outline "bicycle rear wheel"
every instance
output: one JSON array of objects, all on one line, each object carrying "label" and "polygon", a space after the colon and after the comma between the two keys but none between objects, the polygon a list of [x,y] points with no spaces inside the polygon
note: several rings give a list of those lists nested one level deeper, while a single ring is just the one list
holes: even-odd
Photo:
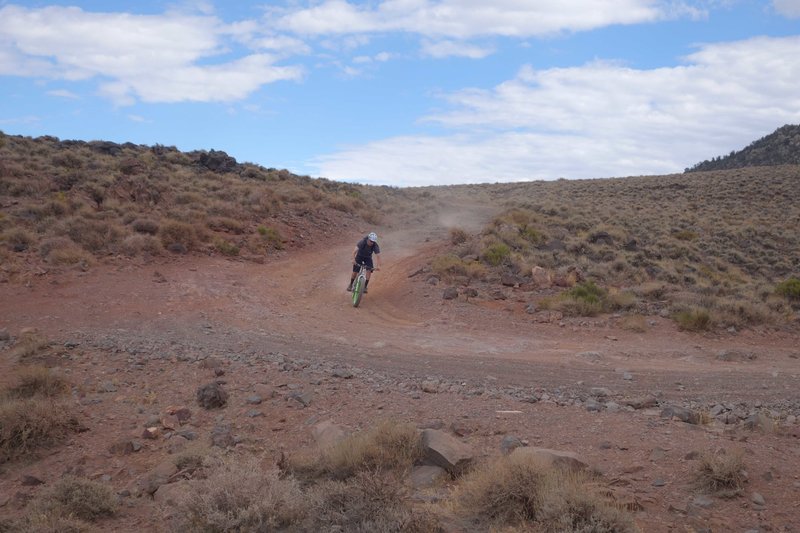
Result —
[{"label": "bicycle rear wheel", "polygon": [[353,287],[352,298],[352,302],[354,307],[358,307],[360,303],[363,294],[364,288],[365,282],[364,284],[365,278],[362,276],[358,276],[355,283]]}]

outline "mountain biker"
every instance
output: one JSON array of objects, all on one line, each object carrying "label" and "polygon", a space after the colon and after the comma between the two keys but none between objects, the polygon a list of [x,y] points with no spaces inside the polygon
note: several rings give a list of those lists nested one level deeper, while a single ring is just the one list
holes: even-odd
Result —
[{"label": "mountain biker", "polygon": [[371,232],[366,236],[358,241],[353,252],[353,270],[350,282],[347,288],[348,292],[352,291],[354,282],[362,264],[367,265],[366,279],[364,287],[364,293],[367,293],[367,289],[373,266],[372,255],[374,252],[377,266],[374,270],[379,270],[381,262],[380,257],[380,248],[378,244],[378,238],[376,232]]}]

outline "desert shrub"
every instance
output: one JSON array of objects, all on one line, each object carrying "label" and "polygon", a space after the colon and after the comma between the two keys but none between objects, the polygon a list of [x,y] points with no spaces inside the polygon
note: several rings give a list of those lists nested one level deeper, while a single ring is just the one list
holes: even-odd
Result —
[{"label": "desert shrub", "polygon": [[696,240],[699,236],[696,232],[689,230],[682,230],[675,232],[671,235],[677,239],[685,241],[692,241]]},{"label": "desert shrub", "polygon": [[522,455],[511,455],[483,465],[466,475],[454,493],[455,508],[460,515],[468,517],[475,523],[486,525],[491,530],[514,527],[539,531],[579,532],[634,532],[636,528],[631,518],[599,494],[592,492],[588,474],[566,472],[539,462],[535,457]]},{"label": "desert shrub", "polygon": [[793,277],[779,283],[776,287],[776,293],[792,301],[800,302],[800,279]]},{"label": "desert shrub", "polygon": [[306,500],[297,482],[290,478],[281,479],[275,471],[265,472],[253,459],[238,462],[228,461],[209,474],[208,478],[194,483],[192,489],[178,505],[179,512],[174,514],[176,522],[172,524],[174,531],[222,532],[227,531],[276,531],[296,524],[305,518],[311,503]]},{"label": "desert shrub", "polygon": [[85,250],[79,246],[67,236],[47,238],[39,245],[39,251],[44,260],[48,263],[54,265],[73,265],[83,262],[88,263],[92,261],[92,256]]},{"label": "desert shrub", "polygon": [[214,245],[215,245],[215,249],[224,255],[229,256],[238,256],[240,251],[238,246],[224,239],[216,239]]},{"label": "desert shrub", "polygon": [[45,492],[35,506],[38,511],[53,515],[93,522],[103,517],[114,516],[118,507],[118,499],[110,487],[91,480],[68,476],[61,479],[51,488]]},{"label": "desert shrub", "polygon": [[268,245],[280,250],[283,248],[283,241],[282,237],[279,232],[274,228],[261,225],[257,228],[258,233],[264,240]]},{"label": "desert shrub", "polygon": [[194,226],[188,223],[175,220],[169,220],[162,224],[159,230],[159,234],[162,243],[165,248],[171,251],[188,251],[194,249],[197,244],[197,234]]},{"label": "desert shrub", "polygon": [[43,398],[16,399],[10,397],[0,398],[0,463],[31,454],[38,448],[51,445],[63,439],[76,424],[68,409],[62,404]]},{"label": "desert shrub", "polygon": [[741,492],[747,480],[743,455],[740,451],[731,453],[702,454],[695,473],[695,481],[699,488],[723,497],[733,497]]},{"label": "desert shrub", "polygon": [[159,223],[151,219],[137,219],[132,222],[131,226],[134,231],[138,233],[142,233],[152,235],[157,235],[159,228]]},{"label": "desert shrub", "polygon": [[436,533],[444,530],[431,512],[411,506],[407,499],[407,490],[402,480],[396,476],[372,472],[361,472],[346,481],[324,481],[309,489],[310,495],[308,499],[317,503],[310,515],[314,519],[304,524],[304,529],[311,531],[327,531],[337,527],[339,531],[364,533],[396,531],[406,533]]},{"label": "desert shrub", "polygon": [[626,330],[635,332],[640,333],[646,332],[648,328],[647,320],[641,315],[629,315],[624,317],[620,322],[620,327]]},{"label": "desert shrub", "polygon": [[0,234],[0,241],[4,242],[10,251],[19,252],[26,251],[36,240],[36,235],[23,228],[13,228],[6,231],[2,234]]},{"label": "desert shrub", "polygon": [[59,234],[68,236],[71,240],[90,252],[97,253],[114,250],[115,245],[119,243],[125,233],[115,222],[106,220],[94,220],[83,217],[74,216],[67,219],[61,224],[57,230]]},{"label": "desert shrub", "polygon": [[510,254],[510,249],[508,245],[499,241],[488,246],[482,251],[481,256],[487,263],[493,266],[498,266],[508,258]]},{"label": "desert shrub", "polygon": [[20,360],[37,355],[49,346],[49,341],[37,331],[26,331],[19,336],[11,350],[10,355],[12,359]]},{"label": "desert shrub", "polygon": [[696,332],[709,330],[713,325],[711,313],[708,309],[700,308],[693,308],[679,311],[673,316],[678,325],[679,329],[683,330]]},{"label": "desert shrub", "polygon": [[432,260],[431,267],[433,272],[438,276],[442,278],[449,278],[458,275],[465,275],[467,272],[465,263],[458,257],[452,254],[437,256]]},{"label": "desert shrub", "polygon": [[161,241],[155,236],[147,234],[139,234],[126,237],[122,242],[120,246],[121,252],[127,256],[134,257],[145,254],[155,256],[160,255],[163,251],[163,247]]},{"label": "desert shrub", "polygon": [[52,398],[65,394],[69,389],[69,383],[62,375],[40,365],[31,365],[20,368],[17,374],[16,384],[9,389],[8,394],[14,398],[31,398],[35,396],[48,397]]},{"label": "desert shrub", "polygon": [[576,285],[562,294],[558,303],[558,309],[568,315],[577,316],[594,316],[604,311],[608,306],[608,291],[598,286],[593,281],[586,281]]},{"label": "desert shrub", "polygon": [[384,421],[365,431],[351,435],[339,443],[317,455],[310,461],[302,458],[292,461],[290,465],[291,471],[306,478],[325,477],[336,479],[346,479],[364,471],[377,471],[408,470],[422,455],[421,439],[413,424]]},{"label": "desert shrub", "polygon": [[472,261],[466,264],[466,275],[472,279],[485,280],[488,275],[488,271],[487,267],[483,264],[477,261]]},{"label": "desert shrub", "polygon": [[0,533],[83,533],[91,531],[91,525],[76,518],[51,513],[43,512],[41,510],[31,509],[26,515],[16,520],[0,520]]},{"label": "desert shrub", "polygon": [[451,228],[449,231],[450,242],[454,245],[458,245],[463,243],[468,240],[468,235],[466,231],[461,228]]},{"label": "desert shrub", "polygon": [[235,219],[227,217],[213,217],[207,221],[207,226],[214,231],[222,231],[237,234],[242,234],[245,230],[245,225],[239,221]]}]

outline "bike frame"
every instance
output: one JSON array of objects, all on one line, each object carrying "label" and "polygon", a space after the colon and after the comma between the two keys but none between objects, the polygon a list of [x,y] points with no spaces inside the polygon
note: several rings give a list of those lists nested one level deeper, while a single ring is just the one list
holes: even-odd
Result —
[{"label": "bike frame", "polygon": [[366,281],[366,273],[369,271],[375,269],[369,269],[365,264],[361,264],[360,267],[359,273],[358,273],[353,285],[352,298],[352,303],[354,307],[358,307],[362,298]]}]

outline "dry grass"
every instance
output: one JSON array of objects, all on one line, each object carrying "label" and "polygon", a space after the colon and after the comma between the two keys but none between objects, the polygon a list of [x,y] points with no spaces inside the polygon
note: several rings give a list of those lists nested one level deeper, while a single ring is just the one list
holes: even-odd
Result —
[{"label": "dry grass", "polygon": [[54,486],[45,492],[34,508],[43,514],[50,514],[63,517],[70,517],[89,522],[94,522],[101,518],[113,516],[116,512],[118,507],[118,500],[112,489],[105,485],[86,479],[68,476],[58,481]]},{"label": "dry grass", "polygon": [[301,457],[293,460],[290,465],[290,472],[304,479],[325,477],[333,479],[346,479],[364,471],[407,471],[422,455],[420,434],[412,424],[384,421],[369,429],[349,436],[341,442],[310,459]]},{"label": "dry grass", "polygon": [[454,507],[457,513],[486,528],[529,528],[537,531],[570,532],[588,531],[597,532],[632,532],[636,530],[631,518],[600,494],[592,490],[591,479],[586,475],[567,472],[547,466],[530,456],[517,456],[511,455],[486,464],[466,476],[456,490],[454,497]]},{"label": "dry grass", "polygon": [[0,400],[0,463],[12,460],[24,456],[32,454],[39,448],[52,445],[62,440],[71,431],[75,428],[76,422],[70,411],[64,404],[45,398],[16,399],[3,396]]},{"label": "dry grass", "polygon": [[226,461],[206,479],[196,482],[184,500],[178,503],[179,510],[171,527],[175,531],[219,532],[224,531],[269,531],[282,530],[303,521],[313,506],[303,493],[298,483],[291,479],[281,479],[276,471],[264,472],[255,460],[238,461]]},{"label": "dry grass", "polygon": [[36,365],[30,365],[19,369],[17,373],[16,382],[8,391],[8,395],[12,398],[21,399],[29,399],[37,396],[47,398],[54,398],[62,395],[69,391],[69,382],[60,374],[52,370],[42,366]]},{"label": "dry grass", "polygon": [[10,351],[9,356],[14,360],[21,361],[39,354],[44,350],[49,347],[49,341],[42,335],[36,331],[29,331],[21,334]]},{"label": "dry grass", "polygon": [[700,489],[722,497],[732,497],[740,494],[747,480],[743,456],[741,452],[706,454],[701,456],[695,476],[695,481]]}]

